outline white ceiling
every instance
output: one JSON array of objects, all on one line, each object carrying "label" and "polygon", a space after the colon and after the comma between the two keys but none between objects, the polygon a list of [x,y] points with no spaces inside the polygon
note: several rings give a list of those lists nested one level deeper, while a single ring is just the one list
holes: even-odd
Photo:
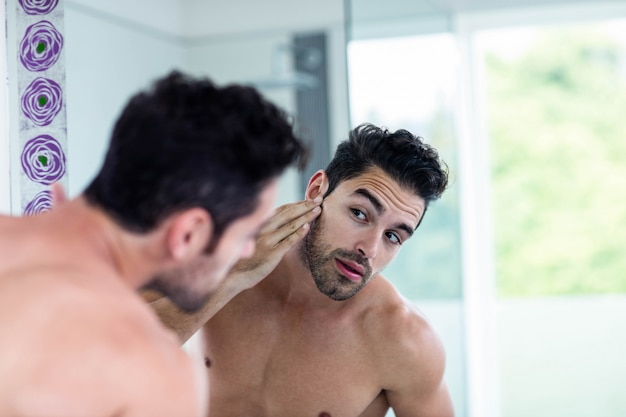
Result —
[{"label": "white ceiling", "polygon": [[[452,15],[462,12],[482,11],[535,6],[550,6],[562,4],[591,3],[597,2],[597,0],[349,0],[352,18],[357,21],[362,20],[374,21],[387,18],[428,16],[429,15]],[[624,3],[625,0],[613,0],[611,1]]]},{"label": "white ceiling", "polygon": [[[136,24],[174,36],[195,37],[229,35],[246,33],[299,30],[304,31],[315,28],[343,25],[345,20],[344,11],[348,10],[353,22],[385,23],[385,19],[414,18],[447,17],[462,12],[503,9],[514,7],[537,6],[580,3],[594,3],[598,0],[328,0],[131,0],[66,0],[66,7],[79,11],[102,14],[118,20]],[[626,0],[603,0],[603,2],[625,3]]]}]

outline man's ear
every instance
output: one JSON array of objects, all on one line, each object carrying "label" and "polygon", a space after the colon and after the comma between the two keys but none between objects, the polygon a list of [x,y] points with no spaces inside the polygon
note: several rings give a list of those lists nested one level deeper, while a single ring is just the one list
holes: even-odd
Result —
[{"label": "man's ear", "polygon": [[313,174],[309,181],[305,194],[305,199],[312,200],[319,196],[319,197],[323,197],[327,191],[329,186],[328,179],[325,170],[319,170]]},{"label": "man's ear", "polygon": [[206,250],[213,236],[214,227],[211,216],[206,210],[199,208],[192,208],[173,215],[166,236],[166,243],[169,256],[176,262],[188,262]]}]

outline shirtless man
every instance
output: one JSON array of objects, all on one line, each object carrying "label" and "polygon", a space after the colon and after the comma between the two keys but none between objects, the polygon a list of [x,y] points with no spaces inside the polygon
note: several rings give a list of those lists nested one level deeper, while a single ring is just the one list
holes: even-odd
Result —
[{"label": "shirtless man", "polygon": [[[396,291],[379,273],[395,257],[403,243],[410,238],[420,223],[430,202],[440,197],[447,185],[447,169],[435,150],[407,131],[390,132],[371,125],[362,125],[351,132],[350,138],[339,146],[335,156],[325,171],[319,171],[310,178],[304,202],[283,206],[261,232],[255,256],[250,260],[239,262],[220,288],[196,315],[182,315],[163,298],[152,303],[165,323],[177,330],[183,341],[203,325],[207,368],[211,383],[210,400],[211,412],[220,417],[383,417],[391,406],[397,417],[448,417],[453,415],[451,400],[443,378],[445,357],[441,342],[424,316]],[[309,206],[323,196],[322,213],[310,226],[310,231],[303,240],[293,234],[317,214]]]},{"label": "shirtless man", "polygon": [[182,351],[175,335],[162,324],[135,290],[146,287],[163,292],[181,308],[192,311],[202,305],[237,260],[252,255],[258,230],[272,214],[277,178],[286,167],[302,157],[302,144],[296,140],[284,114],[250,88],[238,86],[218,88],[207,79],[193,79],[175,71],[129,101],[116,124],[103,168],[82,195],[46,213],[30,217],[0,216],[0,415],[4,417],[163,417],[206,416],[207,379]]}]

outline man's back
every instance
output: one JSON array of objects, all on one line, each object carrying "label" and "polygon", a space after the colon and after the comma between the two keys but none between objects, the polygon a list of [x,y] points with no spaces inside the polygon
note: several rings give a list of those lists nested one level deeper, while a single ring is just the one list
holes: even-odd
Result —
[{"label": "man's back", "polygon": [[[434,371],[428,365],[417,368],[411,366],[416,359],[408,358],[417,350],[421,350],[427,355],[441,346],[431,346],[432,331],[424,319],[408,307],[387,281],[380,276],[351,300],[341,303],[344,308],[329,311],[297,303],[283,302],[276,292],[275,273],[255,287],[238,295],[204,326],[206,357],[211,383],[211,411],[222,417],[246,415],[284,417],[298,416],[309,417],[336,417],[343,416],[382,417],[386,413],[395,390],[409,383],[405,374]],[[415,379],[427,378],[416,374]]]},{"label": "man's back", "polygon": [[0,331],[3,336],[0,345],[0,416],[62,416],[67,417],[114,416],[146,416],[198,415],[198,394],[190,361],[179,348],[175,338],[161,326],[146,307],[127,286],[96,258],[92,259],[74,245],[77,241],[69,237],[65,242],[56,235],[33,233],[30,226],[22,227],[23,220],[0,218]]}]

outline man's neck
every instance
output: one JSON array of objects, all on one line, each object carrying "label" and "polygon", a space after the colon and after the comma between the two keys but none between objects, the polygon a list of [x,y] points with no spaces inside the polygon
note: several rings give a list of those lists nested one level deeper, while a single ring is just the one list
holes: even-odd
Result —
[{"label": "man's neck", "polygon": [[147,238],[129,233],[121,228],[113,220],[100,210],[86,202],[82,196],[60,205],[41,217],[34,225],[41,228],[49,245],[58,245],[50,251],[71,264],[91,265],[95,268],[108,269],[112,274],[120,278],[125,284],[134,289],[141,287],[152,275],[152,267],[146,260],[144,255],[147,251]]}]

